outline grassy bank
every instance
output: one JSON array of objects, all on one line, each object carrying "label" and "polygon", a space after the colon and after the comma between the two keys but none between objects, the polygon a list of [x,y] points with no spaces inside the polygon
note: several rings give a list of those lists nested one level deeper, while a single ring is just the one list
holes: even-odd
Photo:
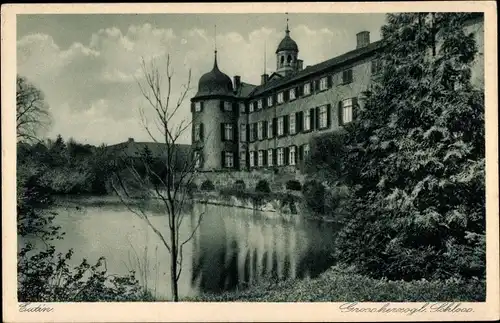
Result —
[{"label": "grassy bank", "polygon": [[330,302],[382,302],[387,301],[396,302],[451,301],[485,301],[485,281],[474,280],[468,281],[457,279],[449,279],[445,281],[428,281],[424,280],[408,282],[400,281],[393,281],[373,279],[356,273],[353,269],[342,267],[333,267],[315,279],[294,280],[279,282],[268,282],[259,284],[244,290],[223,293],[218,295],[206,294],[186,300],[190,301],[229,302],[237,301],[248,302]]}]

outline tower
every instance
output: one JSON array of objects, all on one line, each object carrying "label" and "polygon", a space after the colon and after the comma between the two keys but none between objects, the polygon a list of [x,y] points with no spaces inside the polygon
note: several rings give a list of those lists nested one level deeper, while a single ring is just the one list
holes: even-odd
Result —
[{"label": "tower", "polygon": [[232,82],[229,76],[219,70],[217,59],[217,49],[214,50],[214,63],[211,71],[201,76],[198,85],[198,91],[191,101],[192,123],[192,145],[195,150],[195,157],[197,161],[197,168],[202,171],[217,170],[236,167],[238,147],[237,139],[237,121],[238,111]]},{"label": "tower", "polygon": [[299,66],[298,53],[299,51],[297,43],[290,37],[290,32],[288,24],[288,15],[287,20],[285,33],[285,37],[280,42],[276,51],[276,55],[277,67],[276,71],[283,76],[287,76],[293,74],[299,70]]}]

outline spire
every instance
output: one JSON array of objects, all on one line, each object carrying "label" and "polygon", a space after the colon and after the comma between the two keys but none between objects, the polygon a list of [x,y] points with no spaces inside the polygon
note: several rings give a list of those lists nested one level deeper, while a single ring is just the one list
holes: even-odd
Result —
[{"label": "spire", "polygon": [[286,29],[285,31],[287,36],[288,36],[290,32],[289,27],[289,23],[288,12],[284,13],[286,14]]},{"label": "spire", "polygon": [[216,30],[216,25],[214,25],[214,63],[213,70],[218,70],[217,57],[217,44],[216,39],[217,35]]}]

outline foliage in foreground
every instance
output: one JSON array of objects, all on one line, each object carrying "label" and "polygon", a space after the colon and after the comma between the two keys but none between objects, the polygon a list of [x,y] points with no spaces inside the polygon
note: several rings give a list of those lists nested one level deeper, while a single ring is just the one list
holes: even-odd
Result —
[{"label": "foliage in foreground", "polygon": [[[385,48],[379,59],[383,62],[383,70],[376,78],[370,93],[366,93],[364,106],[355,106],[353,122],[344,126],[343,131],[331,134],[328,142],[318,145],[322,149],[311,155],[329,176],[328,183],[341,182],[349,187],[349,201],[345,207],[349,216],[342,219],[342,228],[336,237],[336,260],[354,265],[364,274],[377,278],[385,277],[395,280],[444,279],[457,275],[462,277],[483,279],[485,275],[485,185],[484,108],[484,90],[471,84],[471,66],[477,53],[474,35],[465,33],[463,27],[470,14],[460,13],[406,13],[388,15],[386,24],[382,29]],[[438,42],[438,32],[442,37]]]},{"label": "foliage in foreground", "polygon": [[64,233],[53,221],[56,214],[50,210],[52,203],[52,189],[44,185],[43,174],[43,169],[33,167],[33,163],[21,163],[18,168],[17,187],[18,193],[17,200],[17,213],[18,235],[25,246],[19,247],[17,263],[18,285],[18,302],[32,302],[85,301],[89,302],[98,301],[143,301],[151,300],[150,293],[143,291],[135,277],[134,271],[124,276],[110,275],[107,271],[105,258],[99,259],[95,265],[91,265],[84,259],[76,268],[70,265],[74,250],[69,250],[65,253],[57,252],[51,241],[63,239]]},{"label": "foliage in foreground", "polygon": [[351,268],[336,266],[331,268],[317,278],[313,279],[296,280],[277,282],[269,282],[254,286],[244,290],[224,293],[216,295],[212,294],[206,294],[187,300],[194,301],[229,302],[239,301],[266,302],[379,302],[389,301],[396,302],[409,302],[438,301],[442,302],[475,301],[484,301],[486,284],[481,280],[466,280],[458,278],[431,281],[425,280],[419,280],[410,282],[402,281],[392,281],[385,279],[374,279],[358,273]]}]

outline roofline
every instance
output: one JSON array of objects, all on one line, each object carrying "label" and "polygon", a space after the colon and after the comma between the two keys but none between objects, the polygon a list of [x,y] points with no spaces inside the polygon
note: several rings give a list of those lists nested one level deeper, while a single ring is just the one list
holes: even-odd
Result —
[{"label": "roofline", "polygon": [[[353,54],[353,56],[349,57],[344,60],[332,65],[316,71],[312,71],[309,73],[304,73],[303,75],[297,76],[297,74],[291,76],[288,80],[283,83],[265,90],[257,95],[256,96],[264,95],[270,91],[278,89],[282,87],[286,87],[293,83],[302,81],[304,78],[308,78],[312,76],[316,76],[321,74],[328,70],[336,69],[341,66],[346,65],[352,61],[371,54],[382,49],[383,45],[383,39],[375,42],[370,43],[368,46],[372,46],[374,47],[365,52],[361,51],[366,47],[356,49],[334,57],[330,59],[323,61],[309,67],[312,68],[316,66],[335,59],[345,55]],[[249,98],[251,98],[259,88],[257,87],[249,94]]]}]

